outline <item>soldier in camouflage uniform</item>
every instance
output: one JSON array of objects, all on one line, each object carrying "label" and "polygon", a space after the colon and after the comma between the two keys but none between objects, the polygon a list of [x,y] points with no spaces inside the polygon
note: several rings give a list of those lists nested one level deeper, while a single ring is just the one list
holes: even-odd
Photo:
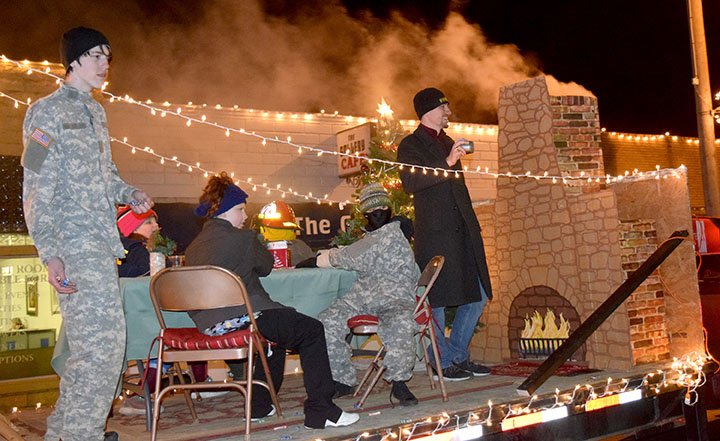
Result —
[{"label": "soldier in camouflage uniform", "polygon": [[345,295],[336,301],[318,317],[324,326],[329,357],[337,396],[351,393],[357,383],[356,372],[350,361],[351,349],[344,337],[348,334],[347,319],[360,314],[372,314],[379,318],[378,334],[387,349],[383,362],[385,368],[384,379],[392,383],[392,394],[404,406],[417,404],[417,400],[404,383],[411,378],[415,359],[414,331],[418,328],[413,318],[415,302],[415,286],[420,274],[408,241],[412,234],[409,219],[392,218],[388,194],[380,183],[371,183],[362,190],[359,199],[359,209],[365,216],[368,222],[366,235],[359,241],[343,248],[321,251],[317,258],[317,267],[331,267],[357,271],[357,281]]},{"label": "soldier in camouflage uniform", "polygon": [[41,259],[48,269],[48,282],[58,291],[61,312],[71,354],[61,375],[60,394],[54,411],[47,421],[46,440],[117,440],[116,432],[103,432],[120,376],[125,349],[126,330],[117,276],[116,258],[123,257],[123,250],[115,224],[115,203],[130,203],[138,213],[147,212],[154,203],[147,194],[128,185],[119,176],[112,159],[105,110],[91,95],[92,89],[99,89],[106,79],[111,55],[108,39],[100,32],[87,28],[73,28],[63,35],[61,54],[66,73],[65,82],[57,91],[35,103],[27,112],[23,126],[24,208],[25,220]]}]

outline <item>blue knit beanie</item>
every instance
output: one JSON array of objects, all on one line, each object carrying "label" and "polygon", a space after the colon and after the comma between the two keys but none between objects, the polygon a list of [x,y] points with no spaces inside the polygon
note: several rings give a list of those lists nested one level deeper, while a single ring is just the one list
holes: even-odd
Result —
[{"label": "blue knit beanie", "polygon": [[211,207],[211,203],[208,201],[203,202],[196,207],[194,211],[195,215],[201,217],[216,217],[229,210],[239,204],[246,202],[248,194],[234,184],[230,184],[225,190],[223,194],[222,200],[217,210],[213,213],[208,213]]}]

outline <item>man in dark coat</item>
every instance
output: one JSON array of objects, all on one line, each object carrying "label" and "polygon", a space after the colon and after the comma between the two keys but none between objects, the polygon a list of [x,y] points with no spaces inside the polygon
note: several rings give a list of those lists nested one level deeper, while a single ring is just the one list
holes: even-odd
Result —
[{"label": "man in dark coat", "polygon": [[[414,98],[414,106],[421,123],[415,132],[403,139],[398,148],[398,162],[419,167],[404,167],[400,174],[404,190],[413,195],[415,210],[415,254],[418,265],[422,268],[436,255],[444,255],[445,264],[430,294],[438,336],[444,336],[445,320],[445,307],[458,306],[450,337],[438,340],[444,379],[452,381],[459,381],[490,374],[489,368],[470,361],[468,349],[476,325],[488,300],[493,297],[480,226],[475,215],[463,174],[440,172],[436,174],[432,168],[462,171],[461,158],[467,153],[463,147],[468,141],[461,139],[454,141],[444,132],[451,114],[448,100],[442,92],[433,87],[419,91]],[[422,167],[431,168],[425,172]]]}]

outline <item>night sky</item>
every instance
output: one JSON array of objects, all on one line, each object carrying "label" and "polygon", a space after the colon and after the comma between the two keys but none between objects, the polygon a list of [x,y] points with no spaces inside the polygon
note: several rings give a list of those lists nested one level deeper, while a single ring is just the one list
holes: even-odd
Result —
[{"label": "night sky", "polygon": [[[470,21],[480,25],[486,36],[495,43],[509,43],[518,46],[524,56],[534,61],[543,72],[554,75],[560,81],[574,81],[589,89],[598,97],[602,124],[610,130],[645,133],[662,133],[666,131],[689,136],[697,136],[694,93],[691,85],[692,71],[687,4],[685,0],[513,1],[501,0],[417,2],[410,0],[389,2],[381,1],[345,0],[345,4],[354,12],[369,8],[379,16],[388,17],[394,7],[410,18],[423,21],[436,28],[453,7]],[[704,15],[712,94],[720,92],[720,0],[703,0]],[[720,102],[714,101],[714,107],[720,106]]]},{"label": "night sky", "polygon": [[[0,38],[0,52],[11,58],[58,61],[58,38],[66,28],[78,25],[96,27],[108,35],[114,52],[110,91],[139,98],[231,104],[273,110],[302,111],[337,110],[344,114],[373,115],[376,104],[383,95],[402,118],[414,117],[410,103],[415,90],[435,84],[448,94],[458,121],[494,124],[497,87],[542,73],[554,76],[559,82],[576,83],[598,96],[602,125],[611,131],[696,135],[695,103],[691,82],[692,72],[686,2],[679,0],[528,1],[490,0],[483,1],[339,0],[317,1],[270,0],[214,0],[181,2],[174,0],[128,0],[88,2],[79,0],[18,2],[1,0],[4,18]],[[705,22],[713,94],[720,91],[720,1],[704,0]]]}]

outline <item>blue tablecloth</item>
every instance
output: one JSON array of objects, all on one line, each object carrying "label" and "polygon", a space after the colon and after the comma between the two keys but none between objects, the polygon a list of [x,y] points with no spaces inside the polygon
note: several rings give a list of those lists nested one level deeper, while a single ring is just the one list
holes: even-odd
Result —
[{"label": "blue tablecloth", "polygon": [[[322,269],[307,268],[303,269],[274,269],[269,276],[260,279],[264,287],[273,299],[287,306],[293,307],[304,314],[315,317],[335,300],[347,292],[356,279],[355,273],[336,269]],[[137,278],[120,278],[120,284],[127,327],[126,360],[146,359],[152,341],[159,333],[159,324],[149,296],[149,287],[150,277],[141,277]],[[61,328],[52,361],[53,368],[61,376],[65,363],[69,355],[69,349],[63,327]],[[194,327],[194,324],[186,313],[164,313],[167,327]],[[157,348],[153,349],[153,355],[157,354]]]}]

